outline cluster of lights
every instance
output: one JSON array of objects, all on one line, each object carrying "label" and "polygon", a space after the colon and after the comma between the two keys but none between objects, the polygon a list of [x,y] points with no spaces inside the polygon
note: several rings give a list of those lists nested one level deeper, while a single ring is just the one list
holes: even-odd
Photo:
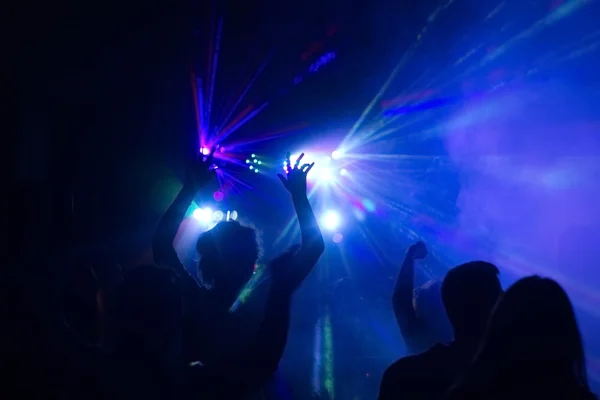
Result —
[{"label": "cluster of lights", "polygon": [[250,165],[249,166],[249,169],[254,171],[256,173],[260,172],[259,171],[258,166],[261,165],[262,165],[262,161],[257,158],[255,154],[251,154],[251,158],[250,159],[246,159],[246,164]]},{"label": "cluster of lights", "polygon": [[238,214],[236,210],[224,212],[220,210],[213,210],[208,207],[203,208],[198,208],[193,211],[192,216],[193,218],[202,223],[208,225],[212,223],[217,223],[221,221],[237,220]]}]

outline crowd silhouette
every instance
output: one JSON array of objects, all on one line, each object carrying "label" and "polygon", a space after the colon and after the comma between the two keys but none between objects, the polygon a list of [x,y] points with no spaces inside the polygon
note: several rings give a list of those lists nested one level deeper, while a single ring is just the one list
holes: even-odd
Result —
[{"label": "crowd silhouette", "polygon": [[[267,383],[276,371],[287,342],[293,295],[314,268],[325,249],[323,237],[307,196],[307,175],[314,164],[302,164],[303,155],[292,161],[288,152],[286,174],[279,176],[295,207],[302,239],[268,264],[271,282],[262,321],[256,334],[245,350],[232,354],[227,348],[228,339],[239,334],[230,322],[230,308],[252,276],[261,254],[255,229],[230,220],[221,222],[197,238],[196,249],[200,257],[196,272],[186,269],[177,254],[173,242],[187,210],[200,189],[213,179],[213,151],[207,156],[199,155],[189,166],[183,187],[160,221],[152,242],[154,264],[139,266],[125,273],[118,267],[100,269],[79,264],[59,287],[60,311],[44,344],[49,349],[37,365],[24,370],[43,369],[44,379],[36,383],[47,392],[43,395],[59,398],[117,398],[170,399],[195,397],[201,399],[243,399]],[[391,305],[409,354],[387,367],[380,386],[379,399],[595,399],[588,386],[583,343],[571,302],[559,284],[551,279],[532,276],[521,279],[504,291],[499,280],[500,270],[486,261],[472,261],[450,269],[441,282],[433,281],[414,289],[415,263],[427,257],[427,246],[420,241],[408,248],[391,297]],[[18,394],[7,394],[4,398],[30,397],[28,389]],[[325,398],[326,394],[320,393],[315,398]]]}]

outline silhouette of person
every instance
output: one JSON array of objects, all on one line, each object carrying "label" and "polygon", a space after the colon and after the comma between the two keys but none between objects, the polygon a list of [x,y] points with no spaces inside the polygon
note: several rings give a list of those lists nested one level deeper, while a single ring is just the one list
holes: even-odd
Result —
[{"label": "silhouette of person", "polygon": [[415,354],[425,351],[437,343],[449,341],[449,324],[443,309],[441,299],[441,286],[438,282],[430,281],[414,290],[414,266],[416,260],[424,259],[427,255],[427,249],[424,243],[419,241],[408,249],[397,278],[392,297],[392,308],[409,354]]},{"label": "silhouette of person", "polygon": [[[173,246],[173,241],[186,211],[199,189],[204,186],[212,179],[214,172],[211,168],[215,148],[205,159],[200,154],[190,167],[182,189],[159,223],[153,242],[153,253],[156,264],[167,266],[177,272],[183,279],[185,311],[183,341],[185,359],[190,363],[198,361],[205,365],[218,362],[221,355],[220,349],[214,345],[216,337],[231,337],[235,332],[221,330],[215,331],[216,321],[227,318],[229,309],[252,275],[259,253],[255,230],[233,221],[221,222],[200,237],[197,243],[197,249],[201,257],[199,270],[204,286],[200,286],[182,265]],[[282,279],[274,279],[266,306],[266,318],[273,318],[270,322],[262,321],[271,327],[271,331],[265,334],[269,340],[259,341],[272,353],[262,355],[265,359],[273,361],[276,368],[287,337],[290,296],[313,268],[324,249],[323,238],[306,194],[306,177],[312,166],[308,164],[300,165],[302,154],[292,166],[288,155],[286,159],[289,167],[285,176],[279,176],[286,189],[291,193],[301,230],[302,244],[295,248],[288,264],[294,265]],[[279,349],[266,343],[280,343]]]},{"label": "silhouette of person", "polygon": [[551,279],[532,276],[519,280],[508,289],[496,306],[475,360],[447,395],[447,399],[527,399],[536,398],[575,399],[595,399],[588,386],[583,345],[581,336],[574,311],[567,294],[559,284]]},{"label": "silhouette of person", "polygon": [[379,396],[380,400],[401,398],[420,399],[439,399],[454,381],[458,373],[465,367],[472,358],[494,304],[502,293],[498,268],[492,264],[480,260],[460,265],[448,271],[442,283],[442,299],[449,319],[454,331],[454,341],[448,345],[437,344],[423,353],[400,359],[387,368],[382,379]]}]

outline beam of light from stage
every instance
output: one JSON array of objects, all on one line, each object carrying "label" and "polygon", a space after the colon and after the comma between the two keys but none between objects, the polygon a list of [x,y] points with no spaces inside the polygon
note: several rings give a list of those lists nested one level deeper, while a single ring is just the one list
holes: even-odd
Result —
[{"label": "beam of light from stage", "polygon": [[[529,38],[537,34],[545,28],[559,21],[572,14],[583,6],[592,2],[584,0],[571,0],[557,7],[553,11],[510,39],[504,44],[496,48],[480,60],[459,74],[450,79],[438,88],[438,92],[445,87],[449,86],[482,68],[492,61],[504,54],[512,47],[524,39]],[[476,51],[471,49],[466,55],[461,57],[454,65],[454,68],[476,53]],[[440,84],[443,74],[436,78],[432,79],[430,83],[424,87]],[[397,115],[385,121],[383,125],[379,129],[393,122],[401,116]],[[486,19],[490,19],[491,12]],[[374,133],[370,132],[367,136]],[[500,9],[497,6],[495,10]],[[481,49],[481,46],[476,47]]]},{"label": "beam of light from stage", "polygon": [[253,110],[254,106],[252,105],[248,105],[248,106],[244,108],[241,112],[237,114],[235,118],[227,125],[222,129],[216,131],[217,133],[217,137],[215,138],[215,142],[219,143],[222,139],[221,135],[222,137],[223,132],[227,132],[241,120],[249,114]]},{"label": "beam of light from stage", "polygon": [[321,391],[322,353],[322,321],[320,317],[315,325],[314,344],[313,355],[312,378],[312,387],[313,391],[319,392]]},{"label": "beam of light from stage", "polygon": [[325,306],[325,315],[323,321],[323,346],[325,362],[324,365],[324,387],[328,394],[328,399],[334,399],[335,390],[334,379],[334,361],[333,338],[331,319],[329,310],[329,306]]},{"label": "beam of light from stage", "polygon": [[267,107],[268,103],[269,102],[265,102],[265,103],[251,113],[241,121],[237,124],[228,130],[229,131],[224,132],[219,136],[221,141],[225,140],[226,138],[253,118],[265,108]]},{"label": "beam of light from stage", "polygon": [[219,126],[215,131],[220,133],[223,129],[223,127],[227,125],[232,115],[243,100],[247,93],[253,85],[264,69],[268,63],[267,59],[259,68],[250,81],[246,86],[222,122]]},{"label": "beam of light from stage", "polygon": [[[216,72],[218,64],[218,59],[219,55],[221,38],[223,22],[221,18],[218,23],[217,30],[215,45],[215,50],[214,54],[212,58],[212,66],[210,82],[209,88],[208,105],[207,115],[206,119],[207,123],[206,122],[207,127],[210,127],[210,120],[212,108],[212,103],[215,84],[216,78]],[[212,135],[213,131],[208,134]]]},{"label": "beam of light from stage", "polygon": [[249,299],[252,294],[254,290],[267,280],[265,276],[266,267],[263,265],[256,265],[255,270],[251,278],[245,286],[240,292],[236,300],[230,308],[228,312],[234,312],[243,304]]},{"label": "beam of light from stage", "polygon": [[208,139],[207,134],[207,128],[205,124],[206,120],[202,82],[201,78],[196,78],[195,75],[192,75],[192,85],[194,92],[194,100],[196,108],[197,130],[198,128],[199,142],[202,148],[206,144]]},{"label": "beam of light from stage", "polygon": [[[293,134],[298,133],[298,131],[308,127],[308,123],[304,123],[292,127],[281,129],[277,131],[272,132],[268,132],[256,136],[259,136],[245,141],[235,143],[232,148],[243,148],[247,146],[259,143],[266,141],[284,137],[285,136]],[[228,146],[228,148],[232,146]]]},{"label": "beam of light from stage", "polygon": [[533,36],[549,26],[561,20],[570,15],[585,5],[589,5],[593,1],[585,0],[571,0],[564,3],[555,9],[550,14],[534,23],[530,28],[522,32],[506,42],[504,45],[499,47],[485,57],[481,62],[482,65],[494,59],[503,54],[520,41]]},{"label": "beam of light from stage", "polygon": [[411,44],[410,48],[406,51],[404,53],[399,63],[395,66],[390,75],[381,88],[363,112],[357,121],[352,127],[343,141],[341,147],[345,149],[350,149],[359,144],[353,141],[353,137],[366,118],[371,112],[375,105],[380,102],[385,92],[389,87],[399,72],[413,55],[420,46],[429,29],[429,27],[437,18],[440,13],[448,8],[456,0],[448,0],[444,5],[438,6],[434,12],[429,17],[425,26],[417,36],[417,40]]}]

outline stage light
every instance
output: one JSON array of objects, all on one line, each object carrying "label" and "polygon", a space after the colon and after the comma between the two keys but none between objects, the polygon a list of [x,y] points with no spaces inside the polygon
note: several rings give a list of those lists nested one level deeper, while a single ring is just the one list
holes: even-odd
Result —
[{"label": "stage light", "polygon": [[234,220],[234,221],[237,220],[238,216],[238,215],[237,211],[234,210],[229,213],[229,219]]},{"label": "stage light", "polygon": [[334,160],[338,160],[342,155],[341,151],[337,150],[336,150],[332,152],[331,157]]},{"label": "stage light", "polygon": [[246,163],[249,164],[250,164],[250,160],[248,159],[246,159]]},{"label": "stage light", "polygon": [[339,214],[337,212],[333,211],[328,211],[322,218],[322,223],[325,229],[330,230],[334,230],[338,228],[341,222],[341,218]]},{"label": "stage light", "polygon": [[221,210],[217,210],[212,213],[212,219],[217,222],[222,221],[224,216],[224,214]]},{"label": "stage light", "polygon": [[349,174],[347,170],[345,169],[341,169],[340,171],[340,175],[343,176],[348,176]]},{"label": "stage light", "polygon": [[259,165],[263,164],[262,163],[259,159],[257,163],[259,164],[257,165]]},{"label": "stage light", "polygon": [[324,168],[320,171],[318,178],[326,181],[330,181],[334,179],[334,175],[332,170],[328,168]]},{"label": "stage light", "polygon": [[194,210],[192,214],[193,218],[205,224],[209,224],[212,220],[212,210],[209,208],[199,208],[195,210]]},{"label": "stage light", "polygon": [[210,149],[206,148],[207,147],[202,147],[200,150],[201,154],[205,155],[209,155],[210,153]]},{"label": "stage light", "polygon": [[255,154],[251,154],[251,158],[256,158],[256,155]]},{"label": "stage light", "polygon": [[260,171],[258,169],[254,169],[254,172],[257,173]]},{"label": "stage light", "polygon": [[258,160],[256,159],[253,160],[254,163],[258,163]]},{"label": "stage light", "polygon": [[254,169],[254,167],[255,166],[251,165],[249,167],[250,170]]}]

